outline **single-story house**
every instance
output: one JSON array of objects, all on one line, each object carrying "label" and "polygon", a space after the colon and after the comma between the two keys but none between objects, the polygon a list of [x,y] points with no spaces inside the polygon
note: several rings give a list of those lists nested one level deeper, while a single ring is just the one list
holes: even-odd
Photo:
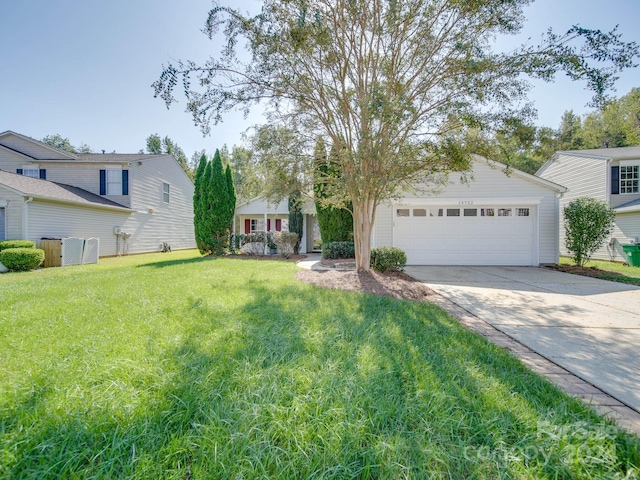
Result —
[{"label": "single-story house", "polygon": [[[259,232],[267,232],[288,231],[288,220],[289,216],[288,197],[279,202],[270,201],[262,196],[258,196],[246,202],[237,205],[234,218],[234,233],[248,234]],[[300,247],[300,253],[308,253],[314,251],[314,241],[319,242],[319,230],[317,224],[315,206],[313,201],[307,200],[302,207],[303,221],[303,234]]]},{"label": "single-story house", "polygon": [[29,239],[38,243],[43,238],[58,238],[71,237],[99,239],[99,256],[111,256],[126,253],[139,253],[160,251],[165,241],[174,249],[195,248],[193,220],[193,184],[172,155],[131,154],[79,154],[67,152],[14,132],[7,131],[0,134],[0,239]]},{"label": "single-story house", "polygon": [[[558,263],[559,199],[566,189],[552,181],[512,169],[505,172],[505,166],[474,155],[468,181],[451,181],[433,195],[408,193],[378,208],[372,235],[372,247],[391,246],[401,248],[406,252],[409,265],[498,265],[531,266]],[[427,190],[424,186],[415,191]],[[457,174],[451,173],[451,179]]]},{"label": "single-story house", "polygon": [[640,146],[592,149],[565,151],[558,151],[535,174],[541,178],[564,185],[568,190],[560,200],[559,234],[560,240],[560,251],[562,255],[570,255],[566,248],[563,210],[570,202],[581,197],[588,197],[602,201],[616,211],[614,230],[609,240],[594,254],[593,258],[609,260],[622,260],[626,258],[621,245],[633,242],[640,238]]}]

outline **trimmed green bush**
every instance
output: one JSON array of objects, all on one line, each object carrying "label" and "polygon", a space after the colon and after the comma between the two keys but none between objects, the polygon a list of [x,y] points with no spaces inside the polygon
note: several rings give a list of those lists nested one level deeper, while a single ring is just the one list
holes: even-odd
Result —
[{"label": "trimmed green bush", "polygon": [[353,242],[329,242],[322,244],[322,257],[326,259],[349,258],[355,258],[355,247]]},{"label": "trimmed green bush", "polygon": [[28,240],[5,240],[0,242],[0,251],[8,249],[21,248],[31,248],[31,249],[35,248],[35,242]]},{"label": "trimmed green bush", "polygon": [[395,247],[381,247],[371,249],[370,263],[371,267],[380,272],[395,271],[403,271],[407,261],[407,257],[404,251]]},{"label": "trimmed green bush", "polygon": [[6,249],[0,252],[0,262],[11,271],[27,271],[32,270],[42,264],[45,258],[45,254],[44,250],[25,247],[27,248],[14,248]]},{"label": "trimmed green bush", "polygon": [[583,266],[598,249],[602,246],[613,230],[615,215],[615,211],[604,202],[588,197],[582,197],[571,201],[564,210],[564,214],[566,237],[566,247],[571,253],[573,261],[579,266]]}]

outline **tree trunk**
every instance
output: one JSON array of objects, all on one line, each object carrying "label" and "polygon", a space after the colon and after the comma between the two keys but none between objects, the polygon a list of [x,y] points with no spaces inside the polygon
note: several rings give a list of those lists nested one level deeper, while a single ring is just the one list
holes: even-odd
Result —
[{"label": "tree trunk", "polygon": [[364,201],[353,201],[354,238],[356,267],[357,271],[366,272],[370,271],[370,263],[371,235],[376,204],[371,200]]}]

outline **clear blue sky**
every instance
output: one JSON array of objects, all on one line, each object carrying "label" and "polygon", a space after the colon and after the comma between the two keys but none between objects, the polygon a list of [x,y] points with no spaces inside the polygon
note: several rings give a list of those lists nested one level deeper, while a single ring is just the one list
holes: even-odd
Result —
[{"label": "clear blue sky", "polygon": [[[163,65],[175,58],[200,61],[217,52],[217,45],[200,32],[211,5],[210,0],[3,0],[0,11],[0,42],[3,52],[0,64],[0,131],[11,130],[39,139],[47,135],[58,133],[76,145],[86,143],[95,151],[134,153],[145,147],[145,139],[152,133],[169,136],[180,145],[189,158],[194,151],[204,149],[211,153],[224,144],[240,144],[243,130],[262,120],[258,112],[246,121],[240,113],[227,115],[223,124],[213,128],[210,136],[204,138],[184,109],[184,101],[168,110],[160,99],[154,99],[151,85],[157,78]],[[625,40],[640,42],[640,2],[636,0],[538,0],[525,10],[528,20],[523,39],[530,35],[534,41],[550,26],[560,33],[574,24],[608,31],[618,23]],[[539,112],[538,124],[557,127],[562,113],[569,108],[580,114],[589,110],[585,105],[592,96],[580,85],[561,79],[555,83],[538,85],[530,96]],[[626,94],[631,88],[640,86],[640,68],[623,73],[617,87],[617,97]],[[240,0],[252,11],[259,5],[258,0]]]}]

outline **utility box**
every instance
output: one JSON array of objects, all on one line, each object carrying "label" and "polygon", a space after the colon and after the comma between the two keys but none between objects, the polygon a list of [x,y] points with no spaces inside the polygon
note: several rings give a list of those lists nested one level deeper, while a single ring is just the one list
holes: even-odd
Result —
[{"label": "utility box", "polygon": [[41,238],[39,246],[45,253],[45,260],[43,264],[44,267],[53,267],[91,263],[97,263],[99,256],[99,239],[95,238],[83,239],[85,238],[66,237],[64,238]]}]

